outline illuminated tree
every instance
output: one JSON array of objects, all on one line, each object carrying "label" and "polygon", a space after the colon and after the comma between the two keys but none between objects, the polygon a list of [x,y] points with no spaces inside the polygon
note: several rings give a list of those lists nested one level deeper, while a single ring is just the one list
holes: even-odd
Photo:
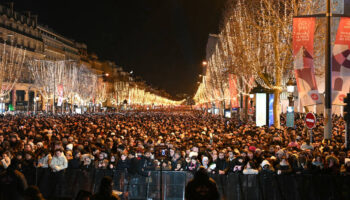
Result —
[{"label": "illuminated tree", "polygon": [[0,47],[0,52],[1,50],[0,57],[0,97],[4,97],[4,96],[8,95],[15,85],[19,80],[21,76],[21,72],[22,72],[26,54],[25,50],[16,47],[12,45],[8,45],[4,42]]}]

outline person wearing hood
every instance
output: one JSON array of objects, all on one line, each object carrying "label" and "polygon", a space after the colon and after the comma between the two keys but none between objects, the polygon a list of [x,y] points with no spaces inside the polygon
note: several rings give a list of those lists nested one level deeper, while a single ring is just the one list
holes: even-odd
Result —
[{"label": "person wearing hood", "polygon": [[260,163],[259,172],[261,174],[272,174],[274,173],[274,169],[268,160],[263,160],[261,164]]},{"label": "person wearing hood", "polygon": [[330,155],[326,157],[326,162],[324,171],[326,174],[330,174],[335,175],[339,174],[339,161],[335,156],[331,155]]},{"label": "person wearing hood", "polygon": [[217,188],[215,181],[211,178],[208,175],[205,168],[204,167],[200,167],[196,173],[194,174],[194,178],[190,181],[188,183],[185,189],[185,199],[188,200],[218,200],[220,199],[220,195]]}]

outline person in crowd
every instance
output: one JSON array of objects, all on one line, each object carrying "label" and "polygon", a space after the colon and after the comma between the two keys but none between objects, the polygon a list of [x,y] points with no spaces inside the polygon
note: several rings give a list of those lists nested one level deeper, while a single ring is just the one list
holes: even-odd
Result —
[{"label": "person in crowd", "polygon": [[95,194],[93,195],[92,200],[118,200],[120,199],[117,195],[113,193],[113,181],[111,177],[107,176],[103,177],[100,184],[99,191]]},{"label": "person in crowd", "polygon": [[108,160],[109,160],[108,169],[112,170],[116,169],[117,162],[116,157],[113,153]]},{"label": "person in crowd", "polygon": [[216,162],[216,169],[215,169],[217,174],[221,174],[222,175],[226,174],[229,168],[227,161],[226,161],[224,152],[219,152],[219,154],[218,158]]},{"label": "person in crowd", "polygon": [[315,158],[313,158],[311,165],[311,169],[314,174],[320,174],[324,169],[324,162],[322,156],[318,154],[317,155],[316,153]]},{"label": "person in crowd", "polygon": [[[23,198],[24,193],[28,186],[27,183],[25,176],[19,171],[17,169],[16,170],[14,165],[11,165],[11,160],[8,153],[4,153],[2,162],[2,166],[4,170],[0,173],[0,199],[3,200],[22,200]],[[5,162],[4,164],[3,160],[7,160]]]},{"label": "person in crowd", "polygon": [[49,163],[51,162],[52,158],[52,157],[48,150],[46,149],[40,149],[38,152],[37,161],[38,159],[37,163],[37,167],[40,168],[49,168]]},{"label": "person in crowd", "polygon": [[68,162],[68,169],[80,169],[81,167],[81,153],[78,151],[74,151],[73,154],[73,159],[70,159]]},{"label": "person in crowd", "polygon": [[120,158],[117,162],[115,169],[119,171],[122,171],[127,172],[129,170],[130,166],[130,162],[127,156],[127,152],[123,152],[120,157]]},{"label": "person in crowd", "polygon": [[183,161],[179,160],[176,165],[176,167],[172,170],[177,171],[184,171],[182,162]]},{"label": "person in crowd", "polygon": [[174,154],[174,155],[171,159],[171,167],[172,169],[176,169],[177,165],[178,162],[181,161],[181,155],[180,151],[176,151]]},{"label": "person in crowd", "polygon": [[282,175],[289,174],[293,171],[292,170],[291,166],[287,160],[286,156],[282,156],[280,162],[276,165],[275,169],[278,175]]},{"label": "person in crowd", "polygon": [[24,200],[45,200],[45,199],[41,193],[38,187],[33,185],[30,185],[24,192]]},{"label": "person in crowd", "polygon": [[193,172],[193,173],[196,172],[200,165],[198,161],[196,156],[193,156],[191,159],[188,169],[188,171]]},{"label": "person in crowd", "polygon": [[[285,121],[281,120],[281,129],[266,126],[260,127],[255,126],[254,122],[244,122],[235,118],[224,120],[220,117],[199,115],[195,113],[141,112],[128,111],[124,113],[87,114],[77,115],[54,115],[50,114],[36,115],[7,115],[0,117],[0,172],[5,171],[10,164],[19,171],[23,172],[29,183],[32,179],[30,171],[36,166],[38,171],[52,171],[52,175],[57,178],[56,174],[64,173],[64,168],[89,170],[98,169],[114,169],[128,172],[133,175],[140,175],[147,176],[154,169],[158,161],[153,158],[156,154],[155,150],[157,146],[166,146],[168,152],[166,162],[171,162],[169,169],[176,171],[189,171],[195,173],[201,165],[210,173],[220,174],[243,173],[245,169],[259,169],[259,173],[292,174],[315,174],[348,175],[350,152],[344,146],[345,130],[345,121],[340,117],[334,117],[332,138],[328,140],[323,140],[324,120],[322,115],[317,116],[317,122],[313,131],[312,142],[304,127],[303,113],[296,113],[295,128],[286,128]],[[39,188],[41,179],[41,174],[38,179]]]},{"label": "person in crowd", "polygon": [[200,167],[196,172],[193,179],[189,182],[188,183],[185,190],[185,199],[188,200],[218,200],[220,199],[220,195],[217,188],[215,181],[209,177],[205,168],[204,167]]},{"label": "person in crowd", "polygon": [[50,167],[52,171],[51,175],[50,186],[51,191],[50,196],[51,194],[53,198],[57,198],[58,197],[62,194],[64,181],[64,171],[68,166],[68,162],[63,152],[63,149],[61,148],[56,148],[54,154],[54,155],[50,163]]},{"label": "person in crowd", "polygon": [[139,160],[137,164],[137,170],[138,174],[142,175],[143,176],[150,176],[151,172],[151,171],[155,170],[155,166],[156,168],[154,161],[151,157],[151,153],[149,149],[147,150],[143,156],[139,151],[138,156]]},{"label": "person in crowd", "polygon": [[249,174],[247,175],[252,174],[258,174],[259,171],[258,170],[254,168],[254,165],[252,161],[248,161],[243,171],[243,174]]},{"label": "person in crowd", "polygon": [[345,158],[344,163],[341,168],[341,171],[340,171],[342,175],[350,175],[350,158]]}]

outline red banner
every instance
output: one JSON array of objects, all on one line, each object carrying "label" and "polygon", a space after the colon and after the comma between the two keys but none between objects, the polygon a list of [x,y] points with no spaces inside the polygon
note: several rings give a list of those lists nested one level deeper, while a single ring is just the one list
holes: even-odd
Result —
[{"label": "red banner", "polygon": [[295,75],[300,99],[303,106],[312,105],[322,103],[320,96],[318,92],[317,85],[315,77],[313,56],[314,56],[313,48],[315,24],[316,20],[315,18],[293,18],[293,51],[294,63]]},{"label": "red banner", "polygon": [[232,108],[236,108],[239,107],[238,100],[238,98],[237,94],[238,96],[237,85],[237,79],[236,79],[237,77],[233,74],[229,74],[229,82],[230,98]]},{"label": "red banner", "polygon": [[57,92],[59,97],[63,97],[64,89],[63,88],[63,84],[59,84],[57,87]]},{"label": "red banner", "polygon": [[340,20],[338,29],[334,46],[333,50],[332,69],[332,79],[333,81],[332,86],[333,90],[332,95],[332,100],[333,104],[340,105],[344,105],[343,100],[346,95],[349,91],[350,87],[350,17],[341,17]]}]

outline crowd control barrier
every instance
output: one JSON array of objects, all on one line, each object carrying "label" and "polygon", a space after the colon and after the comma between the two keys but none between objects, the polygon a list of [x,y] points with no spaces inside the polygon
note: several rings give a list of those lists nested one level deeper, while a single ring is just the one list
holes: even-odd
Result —
[{"label": "crowd control barrier", "polygon": [[[187,172],[163,171],[152,171],[150,176],[146,177],[135,174],[131,174],[124,171],[93,169],[68,169],[59,173],[54,173],[47,169],[39,168],[32,172],[24,173],[30,183],[38,186],[43,194],[46,198],[55,197],[70,199],[74,199],[80,190],[84,190],[95,194],[99,189],[100,180],[105,176],[109,176],[113,178],[113,189],[120,192],[121,199],[126,199],[161,200],[182,200],[185,196],[185,186],[193,177],[193,173]],[[239,174],[217,175],[210,175],[215,181],[222,199],[229,200],[333,200],[350,199],[350,176],[320,175],[283,175],[269,174],[247,175]]]}]

